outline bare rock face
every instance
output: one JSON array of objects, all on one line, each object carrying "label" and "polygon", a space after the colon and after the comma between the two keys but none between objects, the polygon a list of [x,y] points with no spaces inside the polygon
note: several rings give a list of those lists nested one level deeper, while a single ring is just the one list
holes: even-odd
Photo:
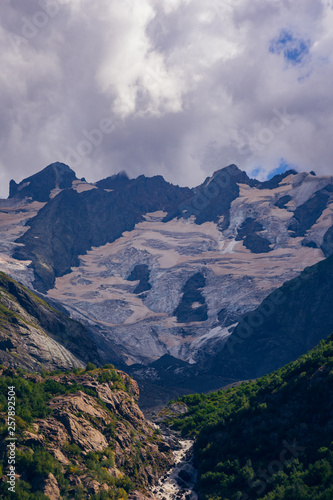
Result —
[{"label": "bare rock face", "polygon": [[44,439],[45,439],[43,434],[36,434],[28,431],[24,431],[23,434],[23,438],[22,442],[26,445],[28,446],[35,445],[43,445],[44,443]]},{"label": "bare rock face", "polygon": [[51,499],[49,500],[60,500],[61,498],[60,492],[57,480],[56,479],[52,473],[51,472],[45,482],[45,485],[43,489],[43,493]]},{"label": "bare rock face", "polygon": [[[121,415],[125,419],[130,422],[134,425],[138,422],[144,423],[145,419],[143,414],[137,405],[134,406],[131,400],[124,399],[123,394],[119,393],[114,395],[109,387],[102,386],[101,388],[100,385],[97,389],[97,393],[99,397],[106,405],[110,410]],[[134,396],[138,396],[138,392],[136,392]]]},{"label": "bare rock face", "polygon": [[[107,423],[111,421],[107,412],[99,408],[94,408],[95,399],[80,391],[78,394],[62,396],[55,398],[50,404],[57,421],[63,424],[68,434],[70,442],[77,444],[82,449],[84,453],[91,451],[101,451],[107,447],[108,443],[104,435],[97,429],[91,425],[87,419],[87,415],[95,418],[103,420]],[[85,416],[79,417],[75,416],[78,412]]]},{"label": "bare rock face", "polygon": [[47,436],[51,444],[52,449],[59,449],[69,440],[69,436],[67,431],[64,425],[56,419],[52,417],[42,420],[36,420],[39,425],[40,431],[43,435]]},{"label": "bare rock face", "polygon": [[32,485],[34,490],[41,492],[46,495],[52,500],[61,500],[62,498],[57,480],[54,475],[50,472],[46,477],[37,477],[33,479]]},{"label": "bare rock face", "polygon": [[65,465],[70,465],[70,463],[71,463],[59,449],[53,449],[51,450],[50,450],[52,454],[60,464]]},{"label": "bare rock face", "polygon": [[83,367],[88,360],[99,363],[99,356],[95,345],[84,326],[79,324],[53,308],[25,287],[12,279],[4,273],[0,271],[0,361],[7,365],[15,367],[21,366],[29,370],[56,369],[70,369]]}]

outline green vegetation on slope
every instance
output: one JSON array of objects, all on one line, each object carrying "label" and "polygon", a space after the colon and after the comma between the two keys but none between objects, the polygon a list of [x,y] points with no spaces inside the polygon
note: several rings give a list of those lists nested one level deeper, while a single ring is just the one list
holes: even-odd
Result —
[{"label": "green vegetation on slope", "polygon": [[[19,283],[2,271],[0,271],[0,285],[3,290],[12,291],[10,292],[16,291],[20,288],[22,292],[20,297],[21,301],[25,294],[31,298],[31,300],[56,313],[57,314],[62,314],[51,306],[49,304],[39,297],[25,286]],[[16,296],[12,295],[14,300],[18,299],[17,293]]]},{"label": "green vegetation on slope", "polygon": [[[0,411],[7,412],[7,397],[8,387],[14,386],[16,399],[16,419],[19,424],[19,430],[27,429],[29,424],[38,418],[45,418],[52,413],[47,404],[53,397],[60,395],[75,393],[80,390],[93,397],[97,397],[96,391],[92,388],[86,387],[72,379],[69,383],[61,383],[51,378],[56,376],[57,372],[43,372],[44,382],[36,382],[36,379],[32,374],[31,379],[20,376],[26,373],[22,370],[14,371],[10,369],[6,369],[0,379]],[[97,379],[100,383],[112,381],[114,389],[128,391],[122,379],[114,368],[110,369],[96,369],[92,377]],[[86,372],[82,369],[77,369],[73,372],[78,375]],[[0,436],[7,432],[4,426],[0,427]],[[62,374],[59,371],[58,375]]]},{"label": "green vegetation on slope", "polygon": [[198,486],[201,498],[205,500],[245,500],[250,499],[273,500],[331,500],[333,496],[333,335],[326,341],[321,341],[317,347],[302,357],[275,372],[256,381],[244,382],[240,386],[204,395],[191,395],[181,398],[190,411],[172,422],[186,436],[196,436],[195,458],[199,471]]},{"label": "green vegetation on slope", "polygon": [[[148,428],[133,400],[136,386],[127,375],[114,369],[113,365],[106,365],[99,370],[90,362],[86,368],[64,373],[44,372],[43,376],[1,367],[0,390],[0,481],[0,497],[9,500],[14,496],[8,489],[8,484],[3,476],[7,472],[8,460],[7,438],[9,434],[7,423],[7,395],[9,387],[14,387],[16,404],[15,424],[16,450],[16,473],[21,476],[16,481],[15,497],[19,500],[48,499],[43,492],[46,480],[53,474],[63,500],[76,499],[110,500],[125,499],[133,487],[146,485],[141,473],[147,465],[152,472],[161,465],[161,473],[168,464],[164,457],[152,456],[152,451],[161,441],[159,434]],[[105,438],[105,445],[100,446],[95,434]],[[82,410],[78,409],[77,402],[82,405]]]}]

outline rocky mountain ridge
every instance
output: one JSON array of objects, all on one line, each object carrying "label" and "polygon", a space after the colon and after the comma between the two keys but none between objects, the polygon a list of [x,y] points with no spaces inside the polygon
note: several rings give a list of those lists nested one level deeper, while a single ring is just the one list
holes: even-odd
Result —
[{"label": "rocky mountain ridge", "polygon": [[[173,186],[160,177],[129,179],[124,172],[93,184],[80,180],[63,164],[53,164],[37,175],[24,180],[11,190],[11,199],[2,201],[0,209],[0,225],[3,236],[0,248],[0,264],[5,271],[25,284],[43,291],[46,297],[63,305],[72,317],[96,330],[95,340],[104,362],[114,362],[115,351],[123,364],[149,364],[166,355],[198,366],[214,353],[220,352],[242,318],[256,309],[264,299],[285,282],[298,276],[306,267],[316,264],[333,252],[333,177],[289,171],[263,183],[251,178],[234,165],[218,170],[200,186],[192,189]],[[45,191],[42,197],[36,195],[35,186],[42,181],[40,176],[45,176]]]}]

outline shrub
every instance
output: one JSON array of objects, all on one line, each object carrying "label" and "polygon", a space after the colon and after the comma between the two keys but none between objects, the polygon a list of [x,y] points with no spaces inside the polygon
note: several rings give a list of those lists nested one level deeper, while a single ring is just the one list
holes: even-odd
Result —
[{"label": "shrub", "polygon": [[116,382],[120,382],[122,383],[123,381],[120,375],[113,369],[114,370],[104,370],[100,373],[98,377],[98,381],[99,383]]},{"label": "shrub", "polygon": [[65,453],[72,457],[77,457],[81,455],[82,451],[80,447],[77,444],[73,443],[65,442],[62,448],[62,449],[64,452]]},{"label": "shrub", "polygon": [[91,371],[97,369],[96,365],[91,362],[88,362],[85,370],[86,372]]},{"label": "shrub", "polygon": [[39,447],[34,450],[23,451],[17,450],[17,455],[16,457],[19,470],[24,471],[30,479],[36,476],[48,476],[49,472],[55,474],[60,471],[60,465],[49,452],[46,451]]}]

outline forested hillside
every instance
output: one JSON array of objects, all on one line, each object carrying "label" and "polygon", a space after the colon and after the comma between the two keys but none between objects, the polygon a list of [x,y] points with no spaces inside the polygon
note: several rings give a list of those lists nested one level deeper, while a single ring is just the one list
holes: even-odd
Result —
[{"label": "forested hillside", "polygon": [[317,347],[302,357],[273,373],[255,381],[243,382],[240,386],[204,395],[191,395],[181,398],[190,411],[174,420],[174,426],[187,436],[195,435],[197,439],[195,447],[195,458],[199,471],[198,486],[201,500],[245,500],[249,499],[272,500],[284,499],[293,500],[331,500],[333,496],[333,335],[326,341],[321,341]]}]

